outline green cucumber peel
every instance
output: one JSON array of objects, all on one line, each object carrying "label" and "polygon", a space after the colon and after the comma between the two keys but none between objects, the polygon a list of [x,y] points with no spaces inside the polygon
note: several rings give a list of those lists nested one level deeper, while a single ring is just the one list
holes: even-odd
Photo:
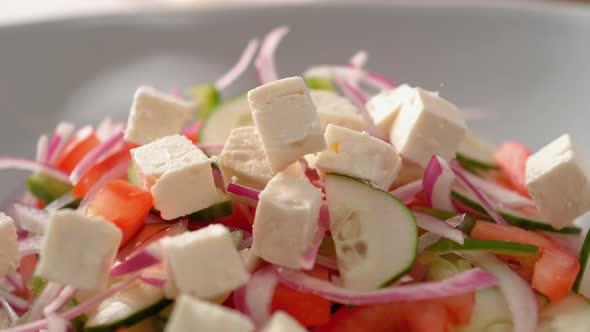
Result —
[{"label": "green cucumber peel", "polygon": [[187,90],[187,92],[192,98],[195,104],[196,108],[196,119],[207,119],[212,112],[221,104],[221,98],[219,92],[213,84],[204,84],[200,85],[194,86]]},{"label": "green cucumber peel", "polygon": [[72,190],[72,185],[68,183],[60,181],[50,176],[43,174],[33,174],[27,178],[26,184],[28,189],[36,198],[40,200],[45,204],[49,204]]},{"label": "green cucumber peel", "polygon": [[477,239],[465,238],[463,245],[448,239],[442,239],[427,248],[426,251],[440,253],[446,253],[456,251],[470,251],[487,252],[495,254],[514,256],[518,256],[539,255],[539,248],[533,245],[512,242],[492,240]]},{"label": "green cucumber peel", "polygon": [[336,91],[335,87],[331,79],[324,78],[318,77],[310,77],[305,79],[307,85],[309,89],[315,90],[319,90]]}]

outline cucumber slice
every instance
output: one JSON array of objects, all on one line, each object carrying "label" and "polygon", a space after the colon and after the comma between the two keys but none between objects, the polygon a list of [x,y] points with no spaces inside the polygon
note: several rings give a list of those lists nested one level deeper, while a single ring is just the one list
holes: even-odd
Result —
[{"label": "cucumber slice", "polygon": [[332,80],[324,78],[316,77],[310,77],[305,79],[306,83],[309,88],[309,89],[316,90],[322,90],[335,91],[335,88],[333,84]]},{"label": "cucumber slice", "polygon": [[43,174],[35,174],[28,177],[27,182],[27,186],[29,190],[37,199],[41,200],[45,205],[49,204],[58,198],[62,196],[72,190],[72,185],[58,180],[50,176]]},{"label": "cucumber slice", "polygon": [[218,91],[213,84],[204,84],[191,87],[187,90],[187,94],[192,97],[196,107],[196,119],[206,119],[214,110],[220,104],[221,100],[220,95]]},{"label": "cucumber slice", "polygon": [[232,129],[253,124],[253,122],[247,96],[242,95],[219,105],[209,116],[205,121],[199,132],[199,136],[201,144],[224,144],[228,137]]},{"label": "cucumber slice", "polygon": [[128,169],[128,181],[132,184],[138,187],[141,187],[141,185],[135,169],[135,165],[132,161]]},{"label": "cucumber slice", "polygon": [[590,294],[590,265],[588,261],[590,256],[590,232],[588,232],[585,237],[584,242],[581,248],[579,256],[580,267],[580,271],[574,284],[573,289],[575,292],[583,295],[589,298]]},{"label": "cucumber slice", "polygon": [[476,300],[469,324],[458,329],[457,332],[507,331],[512,331],[512,315],[502,294],[498,287],[492,287],[477,291],[475,294]]},{"label": "cucumber slice", "polygon": [[520,256],[539,255],[539,250],[537,246],[526,244],[502,241],[476,239],[466,238],[463,245],[447,239],[442,239],[432,245],[425,250],[438,253],[446,253],[454,251],[474,251],[487,252],[495,254],[513,256]]},{"label": "cucumber slice", "polygon": [[[451,218],[457,216],[457,213],[436,209],[420,206],[416,206],[411,209],[422,212],[435,217],[443,221]],[[463,220],[458,226],[459,229],[465,233],[469,234],[475,225],[475,222],[484,218],[479,217],[474,217],[476,216],[466,214],[463,219]]]},{"label": "cucumber slice", "polygon": [[335,245],[340,275],[346,288],[368,290],[388,285],[403,276],[413,265],[416,259],[418,240],[418,232],[415,219],[410,210],[401,202],[389,193],[373,187],[363,181],[339,174],[328,173],[325,177],[326,194],[330,215],[330,221],[332,236]]},{"label": "cucumber slice", "polygon": [[120,327],[124,327],[131,326],[147,318],[151,317],[170,304],[172,301],[165,298],[163,290],[141,282],[135,282],[133,285],[114,296],[102,302],[95,311],[90,314],[89,319],[84,329],[86,332],[113,331]]},{"label": "cucumber slice", "polygon": [[225,217],[229,216],[233,214],[233,202],[226,194],[220,193],[220,198],[217,202],[210,206],[206,208],[199,211],[195,212],[188,216],[189,222],[210,222]]},{"label": "cucumber slice", "polygon": [[590,304],[587,299],[580,295],[576,294],[572,294],[557,302],[547,304],[540,313],[541,323],[537,331],[544,332],[565,332],[588,331],[590,324]]},{"label": "cucumber slice", "polygon": [[467,132],[464,139],[457,152],[456,157],[457,161],[465,168],[472,171],[482,170],[484,171],[489,170],[500,169],[493,159],[494,146],[489,143],[482,140],[470,132]]},{"label": "cucumber slice", "polygon": [[[565,227],[558,229],[553,228],[550,224],[544,222],[540,216],[534,216],[526,215],[516,210],[496,206],[494,207],[497,211],[509,224],[520,227],[524,229],[535,230],[539,230],[553,232],[568,234],[580,234],[581,229],[573,226]],[[474,210],[485,215],[488,215],[483,207],[471,193],[459,188],[455,188],[452,193],[453,198]]]}]

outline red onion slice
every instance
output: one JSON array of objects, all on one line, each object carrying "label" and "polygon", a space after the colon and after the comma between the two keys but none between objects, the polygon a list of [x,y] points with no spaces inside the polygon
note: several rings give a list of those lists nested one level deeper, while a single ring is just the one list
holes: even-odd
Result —
[{"label": "red onion slice", "polygon": [[4,298],[0,297],[0,303],[11,324],[15,324],[19,318],[19,317],[16,313],[12,307]]},{"label": "red onion slice", "polygon": [[78,210],[85,213],[87,207],[94,197],[106,182],[117,179],[122,178],[127,176],[127,172],[130,164],[130,160],[125,160],[116,165],[110,170],[101,177],[88,191],[86,195],[79,205]]},{"label": "red onion slice", "polygon": [[431,207],[438,209],[449,211],[455,211],[451,197],[452,187],[455,177],[445,160],[435,155],[433,155],[426,167],[423,178],[424,196],[426,203]]},{"label": "red onion slice", "polygon": [[166,280],[153,277],[147,277],[141,276],[139,279],[143,282],[148,284],[157,288],[164,288],[166,284]]},{"label": "red onion slice", "polygon": [[352,68],[357,68],[359,69],[364,68],[368,60],[368,52],[364,50],[359,50],[358,52],[353,55],[350,59],[348,63],[348,66]]},{"label": "red onion slice", "polygon": [[76,294],[79,289],[69,286],[67,286],[61,290],[54,300],[49,303],[43,310],[44,315],[47,316],[51,315],[53,313],[57,312],[64,306],[71,301]]},{"label": "red onion slice", "polygon": [[85,173],[91,167],[105,154],[110,151],[118,144],[122,142],[124,137],[124,131],[120,130],[105,141],[101,144],[89,152],[79,163],[70,175],[70,179],[72,183],[76,184],[79,180]]},{"label": "red onion slice", "polygon": [[418,241],[418,253],[420,253],[441,239],[441,236],[433,233],[426,233],[419,236]]},{"label": "red onion slice", "polygon": [[276,68],[275,57],[275,53],[281,41],[290,31],[287,26],[281,26],[270,31],[265,37],[261,45],[258,55],[255,60],[255,65],[257,72],[258,80],[260,84],[264,84],[278,80],[279,78]]},{"label": "red onion slice", "polygon": [[22,240],[19,240],[18,245],[18,249],[20,257],[24,257],[32,255],[39,254],[41,250],[42,236],[36,235],[38,236],[30,236]]},{"label": "red onion slice", "polygon": [[347,97],[349,99],[355,103],[358,107],[357,108],[359,115],[362,117],[366,130],[369,134],[382,140],[388,142],[387,138],[382,132],[375,124],[373,119],[365,107],[368,98],[364,94],[364,93],[355,87],[347,81],[340,78],[337,78],[335,81],[339,87]]},{"label": "red onion slice", "polygon": [[37,142],[36,149],[36,159],[34,159],[38,162],[46,162],[47,157],[48,141],[48,137],[45,135],[41,135],[43,136],[40,136]]},{"label": "red onion slice", "polygon": [[421,228],[435,234],[461,244],[465,243],[464,242],[464,234],[458,229],[454,228],[446,222],[442,221],[437,218],[421,212],[417,211],[412,211],[416,218],[417,225]]},{"label": "red onion slice", "polygon": [[123,262],[116,265],[112,268],[110,273],[111,277],[117,277],[139,271],[159,263],[160,259],[153,254],[150,246],[147,248],[132,256]]},{"label": "red onion slice", "polygon": [[198,133],[202,125],[203,121],[197,121],[182,130],[181,134],[185,136],[193,137],[194,135]]},{"label": "red onion slice", "polygon": [[121,131],[125,130],[125,124],[113,122],[111,118],[107,117],[97,126],[96,133],[97,138],[102,142],[104,142]]},{"label": "red onion slice", "polygon": [[63,287],[61,284],[54,282],[49,281],[46,285],[40,295],[38,296],[30,310],[29,314],[27,318],[27,322],[30,322],[39,319],[43,316],[43,311],[47,305],[51,302],[56,298]]},{"label": "red onion slice", "polygon": [[6,300],[12,307],[18,311],[25,312],[28,310],[30,304],[26,300],[16,296],[11,293],[6,291],[2,289],[0,289],[0,298],[2,298]]},{"label": "red onion slice", "polygon": [[46,161],[51,164],[55,163],[55,162],[65,146],[69,137],[72,133],[76,127],[72,123],[64,122],[60,122],[57,126],[52,136],[47,149]]},{"label": "red onion slice", "polygon": [[480,269],[472,269],[458,274],[445,280],[397,286],[370,291],[359,291],[342,288],[335,285],[330,282],[314,278],[299,271],[279,267],[275,267],[275,271],[281,283],[296,290],[317,295],[338,303],[353,305],[364,305],[397,301],[411,301],[432,299],[462,294],[496,285],[497,279],[492,274]]},{"label": "red onion slice", "polygon": [[67,331],[68,323],[66,320],[59,315],[55,313],[51,314],[47,316],[48,327],[47,332],[65,332]]},{"label": "red onion slice", "polygon": [[270,311],[270,307],[274,293],[275,288],[278,282],[278,279],[271,265],[263,267],[251,275],[250,279],[244,289],[244,302],[247,313],[257,326],[262,326],[267,322],[271,315]]},{"label": "red onion slice", "polygon": [[48,212],[53,212],[58,210],[77,200],[73,197],[71,192],[68,192],[63,195],[46,206],[45,209]]},{"label": "red onion slice", "polygon": [[399,85],[394,82],[390,80],[380,73],[368,71],[366,75],[366,82],[370,85],[377,89],[393,89],[397,87]]},{"label": "red onion slice", "polygon": [[231,182],[230,182],[227,187],[227,192],[229,192],[242,197],[248,198],[253,200],[258,201],[259,197],[260,191],[247,187]]},{"label": "red onion slice", "polygon": [[64,172],[50,165],[32,160],[22,158],[4,157],[0,157],[0,170],[5,169],[13,169],[24,170],[29,171],[35,173],[42,173],[52,177],[60,181],[68,183],[70,182],[68,175]]},{"label": "red onion slice", "polygon": [[46,210],[42,210],[32,207],[17,203],[13,205],[16,215],[16,219],[18,222],[20,228],[29,232],[40,234],[44,234],[47,225],[49,221],[49,214]]},{"label": "red onion slice", "polygon": [[516,209],[526,207],[536,207],[533,201],[525,197],[514,191],[505,188],[499,185],[481,178],[468,172],[464,172],[465,177],[477,188],[487,195],[496,202],[503,206]]},{"label": "red onion slice", "polygon": [[415,196],[421,191],[423,190],[423,180],[421,179],[409,183],[389,192],[391,194],[401,201],[405,204],[407,204],[412,201]]},{"label": "red onion slice", "polygon": [[214,83],[215,87],[219,92],[225,89],[241,76],[248,67],[256,53],[257,48],[259,43],[258,39],[253,39],[249,41],[246,47],[243,51],[237,63],[226,73],[221,77]]}]

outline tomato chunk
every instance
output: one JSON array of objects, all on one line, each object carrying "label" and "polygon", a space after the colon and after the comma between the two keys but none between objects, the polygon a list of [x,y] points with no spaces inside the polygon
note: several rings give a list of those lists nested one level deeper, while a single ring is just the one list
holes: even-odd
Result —
[{"label": "tomato chunk", "polygon": [[[272,312],[280,310],[286,312],[299,321],[300,324],[306,327],[318,326],[327,323],[330,319],[331,301],[325,299],[319,296],[294,290],[282,284],[278,284],[274,292],[271,308]],[[323,267],[317,266],[307,273],[319,279],[325,280],[329,280],[329,271]]]},{"label": "tomato chunk", "polygon": [[530,150],[522,144],[517,142],[505,142],[496,149],[493,156],[495,161],[501,167],[502,171],[506,174],[512,185],[513,189],[522,194],[528,196],[528,190],[525,183],[525,175],[526,161],[531,154]]},{"label": "tomato chunk", "polygon": [[121,246],[123,246],[141,230],[145,222],[145,220],[153,204],[152,197],[150,193],[123,180],[113,180],[105,184],[91,201],[86,211],[90,215],[100,216],[112,222],[122,231],[123,235]]},{"label": "tomato chunk", "polygon": [[541,293],[549,297],[551,301],[556,301],[566,296],[571,289],[574,283],[580,269],[580,265],[577,257],[564,247],[555,241],[541,234],[521,229],[517,227],[509,225],[499,225],[494,223],[482,221],[477,221],[471,233],[472,238],[508,241],[529,244],[539,247],[541,254],[534,264],[532,279],[532,287]]},{"label": "tomato chunk", "polygon": [[90,189],[101,177],[115,166],[131,158],[129,151],[129,147],[124,147],[121,151],[114,154],[101,162],[94,165],[83,175],[73,189],[73,197],[78,198],[83,198],[87,194]]},{"label": "tomato chunk", "polygon": [[92,150],[100,144],[100,142],[94,131],[89,127],[85,127],[78,131],[68,142],[65,146],[62,153],[57,159],[55,165],[58,168],[68,173],[71,173],[83,158]]}]

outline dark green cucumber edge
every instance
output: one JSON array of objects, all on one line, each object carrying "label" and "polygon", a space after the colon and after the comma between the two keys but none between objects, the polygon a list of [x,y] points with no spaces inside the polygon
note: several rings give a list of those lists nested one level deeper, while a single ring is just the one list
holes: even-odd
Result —
[{"label": "dark green cucumber edge", "polygon": [[[415,206],[411,208],[417,211],[422,212],[437,218],[444,221],[453,217],[461,215],[457,213],[421,206]],[[477,217],[469,214],[465,214],[463,221],[459,224],[458,228],[465,233],[470,234],[477,220],[485,220],[486,218]],[[487,220],[491,222],[491,219]]]},{"label": "dark green cucumber edge", "polygon": [[110,332],[116,330],[117,328],[130,326],[152,316],[156,315],[160,311],[174,301],[164,298],[161,299],[161,300],[139,310],[125,318],[115,321],[109,323],[105,323],[98,325],[88,326],[84,327],[84,331],[89,332]]},{"label": "dark green cucumber edge", "polygon": [[188,216],[189,222],[207,222],[214,221],[221,218],[229,216],[233,214],[233,202],[229,199],[214,204],[209,207],[191,214]]},{"label": "dark green cucumber edge", "polygon": [[573,286],[573,290],[578,293],[582,282],[584,277],[584,272],[587,266],[590,253],[590,231],[586,235],[586,236],[580,251],[579,258],[580,266],[580,270]]},{"label": "dark green cucumber edge", "polygon": [[321,90],[334,91],[336,90],[332,80],[326,78],[316,77],[310,77],[305,79],[305,81],[309,89],[316,90]]},{"label": "dark green cucumber edge", "polygon": [[456,155],[456,159],[463,167],[468,169],[485,170],[485,171],[490,170],[497,170],[501,168],[498,165],[487,163],[473,158],[459,152],[457,152]]},{"label": "dark green cucumber edge", "polygon": [[447,239],[442,239],[432,245],[425,250],[438,253],[445,253],[455,251],[469,251],[488,252],[498,254],[514,256],[531,255],[538,255],[539,251],[538,247],[533,245],[518,243],[503,241],[492,240],[474,239],[466,238],[463,245]]}]

